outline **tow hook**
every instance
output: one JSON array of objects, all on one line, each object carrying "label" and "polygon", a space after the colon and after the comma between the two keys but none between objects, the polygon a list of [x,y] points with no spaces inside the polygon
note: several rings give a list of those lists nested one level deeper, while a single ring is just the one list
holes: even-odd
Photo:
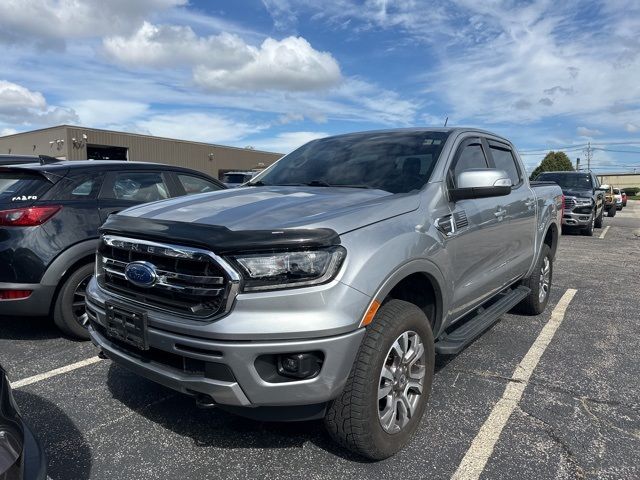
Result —
[{"label": "tow hook", "polygon": [[216,405],[215,402],[211,396],[204,394],[198,394],[196,397],[196,405],[198,408],[207,409],[215,408]]}]

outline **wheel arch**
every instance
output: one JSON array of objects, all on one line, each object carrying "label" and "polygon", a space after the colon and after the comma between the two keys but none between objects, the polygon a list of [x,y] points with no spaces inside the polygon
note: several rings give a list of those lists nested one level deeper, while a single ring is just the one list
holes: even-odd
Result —
[{"label": "wheel arch", "polygon": [[558,227],[555,223],[551,223],[548,228],[543,239],[543,243],[549,246],[551,252],[551,256],[555,259],[556,254],[558,245],[559,233]]},{"label": "wheel arch", "polygon": [[391,299],[405,300],[419,307],[425,314],[430,322],[434,336],[436,337],[443,323],[444,315],[448,301],[446,293],[444,277],[438,268],[432,263],[425,260],[417,260],[405,264],[392,273],[379,288],[372,300],[383,304]]}]

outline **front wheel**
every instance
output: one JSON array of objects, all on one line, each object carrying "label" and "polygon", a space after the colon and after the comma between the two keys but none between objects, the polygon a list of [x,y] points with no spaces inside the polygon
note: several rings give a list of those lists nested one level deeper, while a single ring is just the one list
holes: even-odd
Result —
[{"label": "front wheel", "polygon": [[588,226],[583,228],[582,230],[582,234],[588,236],[593,236],[595,224],[595,213],[592,213],[591,218],[591,219]]},{"label": "front wheel", "polygon": [[58,328],[68,335],[83,340],[89,340],[88,328],[88,317],[86,311],[86,303],[85,298],[87,286],[94,272],[94,264],[90,263],[82,266],[77,269],[65,280],[58,293],[55,304],[53,314],[54,322]]},{"label": "front wheel", "polygon": [[545,244],[543,244],[539,259],[531,275],[522,281],[522,285],[529,288],[531,291],[514,309],[515,312],[527,315],[537,315],[543,312],[548,304],[553,272],[553,260],[549,246]]},{"label": "front wheel", "polygon": [[615,217],[617,211],[615,206],[613,206],[609,208],[607,215],[609,217]]},{"label": "front wheel", "polygon": [[603,219],[604,209],[602,209],[597,217],[595,221],[595,228],[602,228],[603,224]]},{"label": "front wheel", "polygon": [[417,306],[401,300],[390,300],[381,307],[367,330],[343,392],[330,405],[325,418],[325,424],[331,436],[339,443],[350,450],[372,460],[379,460],[392,456],[406,445],[419,425],[425,409],[433,378],[435,357],[434,342],[429,320]]}]

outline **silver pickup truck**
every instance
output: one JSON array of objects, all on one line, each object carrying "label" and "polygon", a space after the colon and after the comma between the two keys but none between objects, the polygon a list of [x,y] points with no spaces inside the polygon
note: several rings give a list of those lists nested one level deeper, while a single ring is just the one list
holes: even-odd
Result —
[{"label": "silver pickup truck", "polygon": [[355,133],[312,141],[277,162],[241,188],[146,204],[111,216],[103,227],[94,276],[86,292],[91,338],[105,356],[143,376],[195,397],[200,407],[217,407],[249,417],[274,420],[303,420],[323,418],[330,433],[342,445],[370,459],[383,459],[402,449],[420,423],[431,388],[435,354],[456,354],[510,310],[537,315],[547,306],[560,230],[562,193],[556,184],[530,185],[517,152],[508,140],[481,130],[422,128]]}]

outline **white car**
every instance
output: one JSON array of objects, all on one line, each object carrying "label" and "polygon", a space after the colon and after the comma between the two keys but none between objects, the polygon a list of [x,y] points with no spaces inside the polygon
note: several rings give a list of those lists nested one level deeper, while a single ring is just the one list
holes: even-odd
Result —
[{"label": "white car", "polygon": [[623,206],[623,200],[621,190],[617,188],[614,188],[613,191],[614,191],[614,195],[616,207],[617,210],[622,210]]}]

